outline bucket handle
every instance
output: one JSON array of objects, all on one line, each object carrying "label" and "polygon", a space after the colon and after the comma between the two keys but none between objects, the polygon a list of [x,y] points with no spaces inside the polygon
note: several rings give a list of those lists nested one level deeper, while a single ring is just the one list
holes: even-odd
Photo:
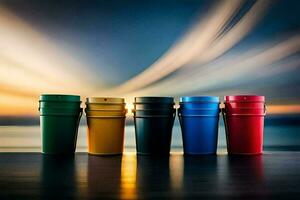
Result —
[{"label": "bucket handle", "polygon": [[264,115],[268,114],[267,113],[267,107],[265,103],[264,105]]}]

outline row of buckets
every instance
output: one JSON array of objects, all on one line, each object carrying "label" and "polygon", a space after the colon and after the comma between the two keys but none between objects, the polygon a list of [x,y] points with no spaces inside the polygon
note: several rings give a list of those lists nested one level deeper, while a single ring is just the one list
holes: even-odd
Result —
[{"label": "row of buckets", "polygon": [[[225,128],[228,154],[254,155],[253,154],[262,154],[263,141],[264,117],[266,113],[265,99],[264,96],[225,96],[224,108],[220,108],[220,102],[219,97],[207,96],[185,97],[181,97],[178,110],[175,107],[174,97],[136,97],[134,103],[133,113],[135,129],[136,143],[136,149],[138,154],[150,155],[168,155],[170,151],[172,132],[175,117],[177,113],[181,127],[184,153],[193,155],[210,154],[216,154],[217,146],[219,117],[222,112]],[[61,95],[48,94],[41,95],[39,103],[40,119],[42,142],[42,152],[48,154],[71,154],[75,153],[79,122],[83,112],[81,105],[80,96],[70,95]],[[89,154],[100,155],[115,155],[123,153],[125,125],[125,120],[127,111],[124,98],[104,98],[87,98],[85,111],[87,119],[87,126],[88,150]]]}]

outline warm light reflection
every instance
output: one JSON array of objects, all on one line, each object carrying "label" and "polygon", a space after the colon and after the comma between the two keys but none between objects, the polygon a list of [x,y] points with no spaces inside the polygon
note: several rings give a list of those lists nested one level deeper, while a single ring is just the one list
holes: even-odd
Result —
[{"label": "warm light reflection", "polygon": [[[49,38],[29,23],[4,8],[0,7],[0,115],[19,116],[29,116],[38,115],[38,96],[42,93],[71,93],[86,96],[102,96],[106,94],[113,96],[125,95],[128,111],[127,116],[132,117],[133,96],[154,96],[158,95],[179,96],[186,94],[198,95],[203,93],[220,96],[231,94],[247,93],[241,85],[246,84],[251,85],[251,92],[261,91],[265,88],[271,87],[272,91],[263,95],[270,95],[276,98],[280,95],[273,92],[281,80],[269,81],[274,76],[286,75],[299,67],[300,59],[294,56],[300,51],[300,36],[296,33],[284,40],[270,41],[264,44],[256,44],[245,50],[231,52],[232,48],[245,37],[262,18],[269,7],[269,1],[257,1],[231,25],[232,20],[245,4],[239,0],[219,2],[201,19],[177,42],[154,63],[131,79],[114,88],[105,88],[97,75],[86,68],[89,63],[81,63],[80,56],[69,54],[67,49]],[[300,113],[298,102],[290,102],[288,97],[282,100],[282,105],[269,105],[268,114],[281,114]],[[284,105],[287,101],[296,105]]]},{"label": "warm light reflection", "polygon": [[136,181],[137,165],[137,159],[135,155],[133,154],[128,153],[124,155],[123,155],[122,159],[121,176],[121,187],[120,189],[121,199],[137,199],[137,188],[136,184],[137,180]]},{"label": "warm light reflection", "polygon": [[170,176],[172,189],[177,190],[182,188],[183,174],[183,155],[181,154],[172,154],[172,156],[170,158],[170,165],[169,163],[170,171]]},{"label": "warm light reflection", "polygon": [[126,116],[133,116],[133,114],[132,110],[134,107],[133,103],[129,102],[128,103],[126,99],[126,106],[127,112]]}]

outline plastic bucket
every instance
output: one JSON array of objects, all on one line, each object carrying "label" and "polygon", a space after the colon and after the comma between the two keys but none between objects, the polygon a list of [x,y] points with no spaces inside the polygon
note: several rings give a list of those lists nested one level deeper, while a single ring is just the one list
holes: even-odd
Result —
[{"label": "plastic bucket", "polygon": [[[96,155],[117,155],[123,153],[124,139],[125,121],[126,109],[116,109],[110,110],[112,109],[92,110],[86,109],[87,123],[88,129],[87,133],[88,139],[88,153]],[[101,99],[107,102],[107,105],[112,105],[111,103],[118,101],[122,104],[124,104],[124,99],[120,100],[120,98],[96,98],[101,101]],[[103,102],[101,102],[101,106],[105,106]],[[89,102],[86,103],[89,104]]]},{"label": "plastic bucket", "polygon": [[186,154],[196,155],[201,154],[216,154],[217,146],[218,131],[219,113],[220,112],[219,105],[219,97],[197,96],[199,97],[184,97],[180,98],[180,107],[178,110],[178,114],[182,132],[184,152]]},{"label": "plastic bucket", "polygon": [[136,143],[137,153],[147,155],[168,155],[170,152],[171,139],[176,109],[175,111],[174,106],[174,98],[170,97],[135,97],[134,105],[135,109],[133,109],[134,117],[136,139]]},{"label": "plastic bucket", "polygon": [[227,149],[229,154],[240,154],[244,155],[261,154],[263,150],[263,143],[264,121],[264,117],[266,113],[265,99],[264,96],[244,95],[246,96],[225,96],[225,107],[222,111],[226,131],[227,145]]},{"label": "plastic bucket", "polygon": [[59,105],[60,102],[64,102],[67,106],[68,101],[71,103],[76,102],[78,107],[72,106],[70,108],[64,109],[64,107],[58,106],[48,106],[39,108],[40,114],[40,123],[42,139],[42,153],[51,154],[73,154],[76,148],[76,144],[79,122],[82,114],[82,110],[80,107],[80,96],[68,95],[42,95],[40,98],[40,102],[45,102],[56,103]]}]

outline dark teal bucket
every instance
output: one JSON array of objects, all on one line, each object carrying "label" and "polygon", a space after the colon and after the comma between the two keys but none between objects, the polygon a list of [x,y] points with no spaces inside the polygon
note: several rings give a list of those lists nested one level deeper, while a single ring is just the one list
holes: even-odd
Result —
[{"label": "dark teal bucket", "polygon": [[42,153],[49,154],[72,154],[75,152],[79,122],[82,114],[82,108],[80,108],[80,96],[68,95],[42,95],[40,98],[40,105],[39,109],[40,113],[40,124],[42,140]]},{"label": "dark teal bucket", "polygon": [[[148,105],[147,109],[133,110],[134,116],[135,129],[136,137],[136,146],[138,154],[147,155],[169,155],[170,151],[172,131],[176,110],[172,107],[174,107],[174,99],[170,97],[136,97],[135,100],[141,105]],[[161,105],[166,105],[164,104],[169,104],[168,108],[162,109]]]}]

